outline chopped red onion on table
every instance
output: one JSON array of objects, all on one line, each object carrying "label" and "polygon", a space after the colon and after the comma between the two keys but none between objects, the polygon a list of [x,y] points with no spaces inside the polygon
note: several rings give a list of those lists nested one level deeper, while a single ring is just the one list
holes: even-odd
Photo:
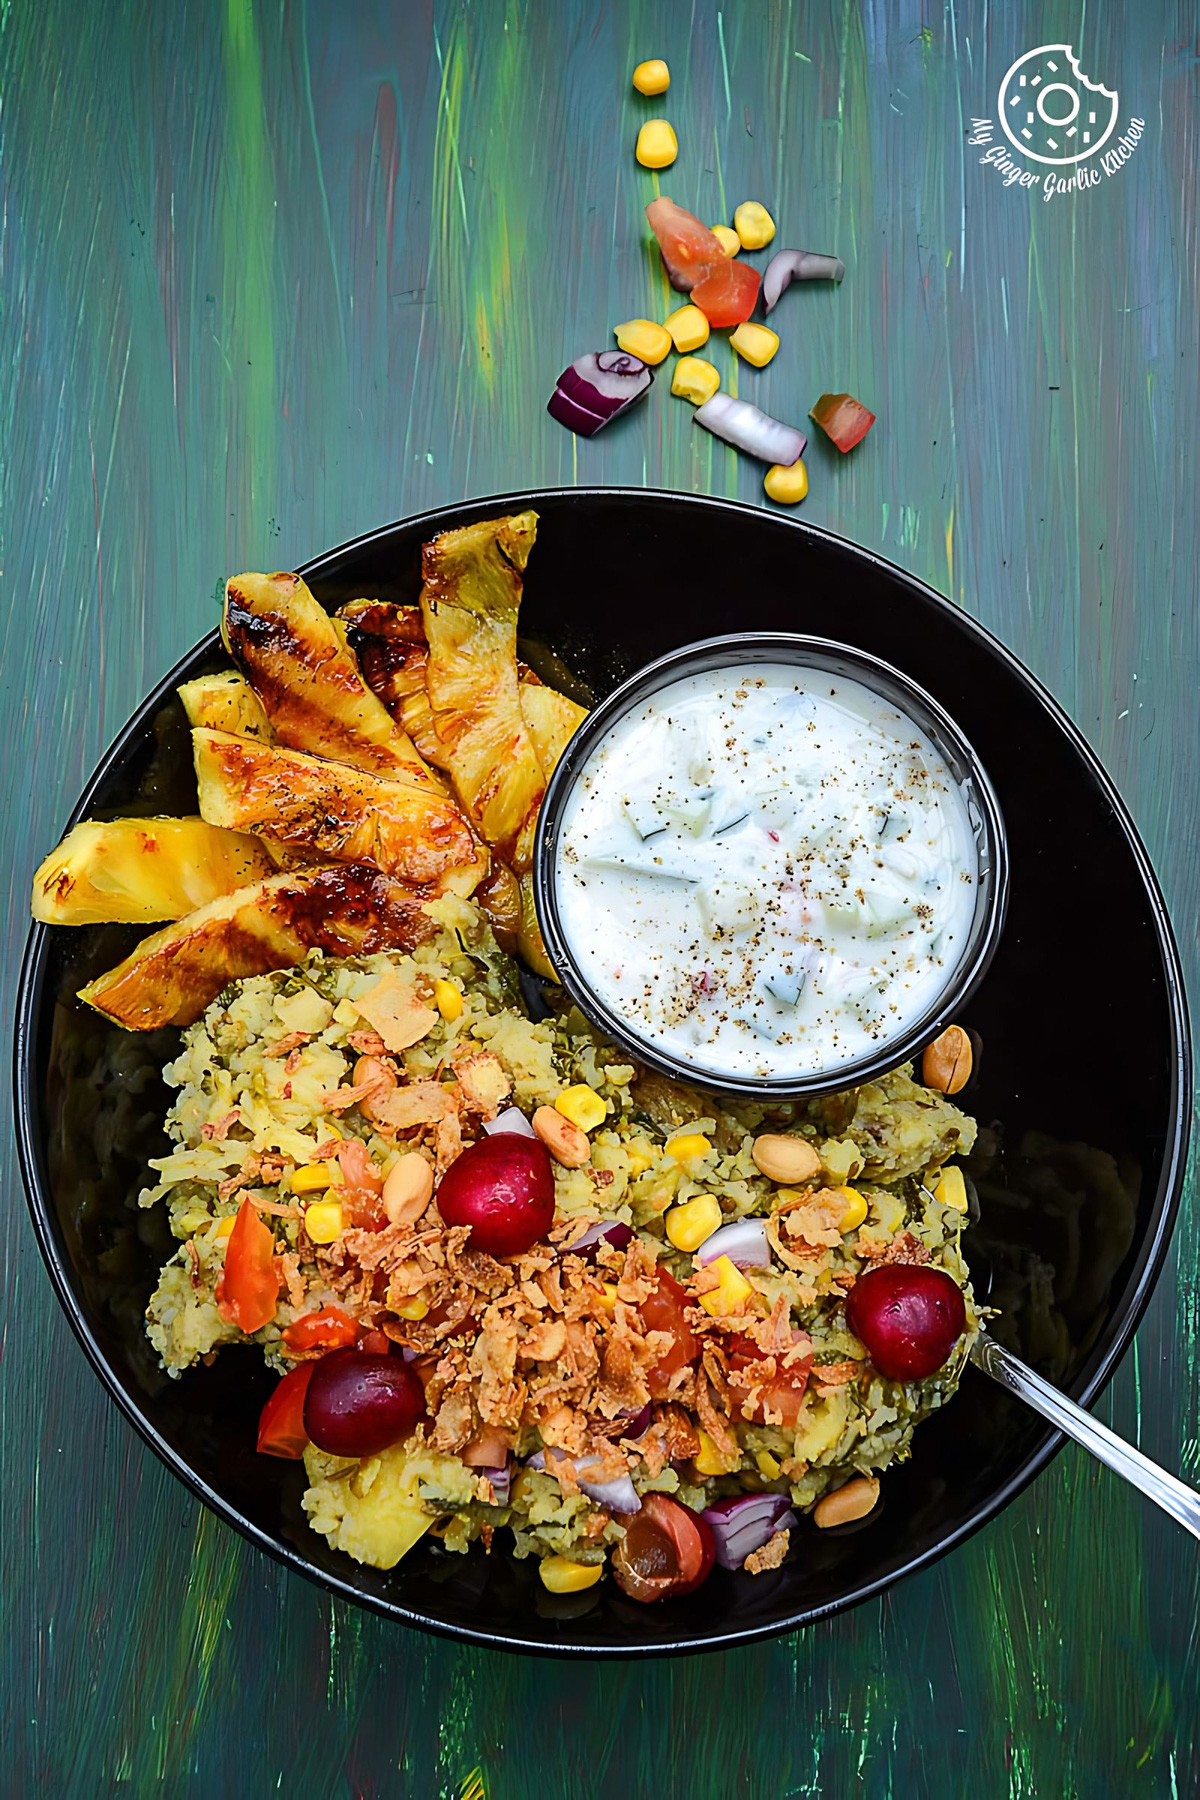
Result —
[{"label": "chopped red onion on table", "polygon": [[773,256],[764,273],[762,288],[764,311],[767,315],[793,280],[831,279],[840,283],[845,273],[845,263],[836,256],[797,250],[783,249]]},{"label": "chopped red onion on table", "polygon": [[767,463],[790,467],[803,455],[807,439],[801,432],[774,419],[751,404],[719,391],[694,412],[694,421],[722,439]]},{"label": "chopped red onion on table", "polygon": [[765,1221],[757,1219],[744,1219],[719,1228],[705,1240],[697,1254],[701,1267],[724,1255],[739,1268],[768,1268],[771,1264],[771,1254]]},{"label": "chopped red onion on table", "polygon": [[514,1133],[531,1137],[537,1136],[526,1117],[516,1106],[505,1108],[495,1119],[484,1123],[483,1130],[488,1134]]},{"label": "chopped red onion on table", "polygon": [[773,1493],[762,1493],[732,1497],[717,1501],[700,1515],[712,1529],[716,1545],[715,1559],[720,1566],[732,1570],[740,1569],[748,1555],[761,1548],[779,1531],[789,1529],[798,1523],[787,1496]]},{"label": "chopped red onion on table", "polygon": [[625,1249],[634,1235],[631,1226],[621,1221],[599,1221],[588,1228],[579,1239],[563,1247],[563,1254],[589,1255],[594,1252],[603,1241],[618,1250]]},{"label": "chopped red onion on table", "polygon": [[[577,1459],[572,1458],[576,1480],[581,1492],[611,1512],[629,1515],[641,1510],[641,1501],[628,1474],[607,1482],[589,1482],[585,1477],[585,1471],[598,1465],[601,1459],[598,1455],[590,1454]],[[548,1468],[545,1451],[538,1451],[527,1460],[526,1467],[554,1474],[553,1467]],[[554,1461],[566,1460],[566,1453],[554,1450],[552,1454]]]},{"label": "chopped red onion on table", "polygon": [[653,381],[652,371],[640,359],[625,352],[609,350],[580,356],[560,376],[546,409],[557,421],[579,435],[590,437],[647,393]]}]

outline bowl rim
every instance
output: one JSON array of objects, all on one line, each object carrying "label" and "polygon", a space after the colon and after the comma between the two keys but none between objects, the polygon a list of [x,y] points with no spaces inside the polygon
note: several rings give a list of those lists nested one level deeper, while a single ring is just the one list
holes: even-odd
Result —
[{"label": "bowl rim", "polygon": [[[367,1608],[382,1617],[450,1639],[523,1654],[580,1660],[616,1660],[727,1650],[779,1636],[848,1610],[937,1561],[996,1517],[1041,1472],[1067,1441],[1062,1433],[1047,1425],[1023,1462],[989,1499],[942,1539],[837,1597],[776,1620],[694,1638],[685,1632],[671,1642],[622,1645],[540,1642],[451,1622],[361,1591],[350,1581],[318,1568],[298,1551],[247,1519],[196,1473],[150,1424],[109,1365],[85,1317],[56,1240],[43,1146],[33,1128],[41,1107],[32,1078],[35,1025],[47,980],[50,927],[34,922],[27,938],[16,994],[13,1055],[14,1125],[26,1199],[40,1253],[72,1330],[109,1396],[166,1467],[200,1500],[255,1547],[336,1597]],[[1181,1198],[1191,1123],[1191,1041],[1181,961],[1163,895],[1139,832],[1116,786],[1083,734],[1041,681],[979,621],[898,564],[832,531],[741,501],[658,488],[592,485],[549,486],[465,499],[398,519],[311,558],[296,571],[311,585],[349,556],[404,529],[433,533],[493,511],[518,511],[548,500],[661,501],[721,516],[734,531],[763,519],[852,555],[954,615],[958,623],[1025,686],[1067,739],[1107,801],[1132,854],[1153,914],[1173,1032],[1171,1103],[1174,1120],[1142,1244],[1125,1280],[1129,1301],[1107,1346],[1094,1345],[1067,1391],[1085,1408],[1101,1393],[1128,1348],[1162,1269]],[[188,650],[142,700],[103,754],[69,816],[67,830],[84,816],[96,793],[198,657],[221,650],[215,629]]]},{"label": "bowl rim", "polygon": [[[1002,937],[1008,906],[1007,836],[1000,803],[984,765],[957,720],[918,683],[889,661],[861,648],[815,634],[765,630],[703,638],[674,649],[633,673],[592,709],[573,734],[553,772],[539,809],[532,866],[535,906],[546,950],[566,989],[592,1023],[635,1058],[674,1078],[716,1094],[763,1101],[810,1097],[869,1082],[912,1056],[941,1030],[983,981]],[[562,922],[557,848],[565,807],[591,755],[617,721],[676,681],[759,660],[839,673],[899,708],[944,757],[948,748],[965,771],[955,785],[978,804],[979,826],[973,837],[989,854],[981,867],[971,924],[960,954],[942,988],[914,1021],[884,1044],[832,1069],[782,1076],[719,1075],[645,1039],[613,1011],[582,972]]]}]

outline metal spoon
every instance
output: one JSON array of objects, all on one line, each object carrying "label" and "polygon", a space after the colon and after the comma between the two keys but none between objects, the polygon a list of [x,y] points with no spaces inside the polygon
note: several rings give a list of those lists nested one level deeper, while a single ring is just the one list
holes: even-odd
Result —
[{"label": "metal spoon", "polygon": [[971,1345],[971,1360],[1010,1394],[1015,1395],[1142,1492],[1200,1540],[1200,1493],[1163,1469],[1103,1425],[1034,1372],[1016,1356],[981,1332]]}]

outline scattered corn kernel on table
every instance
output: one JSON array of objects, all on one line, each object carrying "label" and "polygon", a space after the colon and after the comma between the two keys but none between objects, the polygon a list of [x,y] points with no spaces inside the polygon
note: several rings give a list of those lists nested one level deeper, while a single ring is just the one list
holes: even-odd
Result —
[{"label": "scattered corn kernel on table", "polygon": [[[1086,12],[1081,59],[1146,126],[1138,144],[1094,183],[1049,193],[999,135],[982,136],[1008,65],[1040,42],[1039,15],[969,0],[948,11],[848,4],[432,0],[425,6],[236,0],[223,7],[47,3],[10,9],[0,36],[5,332],[4,841],[9,877],[7,1020],[34,862],[51,844],[95,760],[149,685],[211,624],[226,572],[299,561],[385,520],[466,495],[563,482],[640,483],[766,500],[759,466],[692,426],[707,380],[694,371],[592,441],[569,435],[544,410],[558,372],[626,320],[668,315],[642,209],[661,190],[730,230],[740,201],[766,204],[783,245],[837,253],[846,278],[771,316],[780,349],[751,334],[749,364],[706,346],[725,388],[798,425],[824,389],[851,391],[878,416],[867,440],[843,457],[810,425],[805,515],[891,557],[985,620],[1060,696],[1118,779],[1158,866],[1195,982],[1196,863],[1186,823],[1196,785],[1197,69],[1194,14],[1167,2]],[[131,1433],[87,1371],[40,1267],[10,1150],[5,1151],[6,1791],[33,1795],[292,1794],[583,1800],[615,1792],[785,1800],[812,1795],[1188,1795],[1200,1789],[1198,1566],[1191,1540],[1073,1448],[973,1542],[880,1600],[797,1637],[710,1659],[597,1668],[525,1661],[400,1632],[286,1575],[202,1510]],[[1100,1414],[1169,1467],[1197,1480],[1199,1213],[1185,1202],[1173,1260]]]}]

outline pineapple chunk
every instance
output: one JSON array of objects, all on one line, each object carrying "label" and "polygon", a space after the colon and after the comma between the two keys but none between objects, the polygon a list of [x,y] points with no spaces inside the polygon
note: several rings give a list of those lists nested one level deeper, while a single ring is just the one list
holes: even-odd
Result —
[{"label": "pineapple chunk", "polygon": [[519,701],[515,630],[522,591],[522,575],[536,532],[536,514],[530,512],[443,533],[423,547],[421,606],[430,653],[426,677],[436,730],[446,748],[447,765],[458,794],[485,841],[519,873],[530,867],[535,817],[546,782]]},{"label": "pineapple chunk", "polygon": [[231,671],[197,678],[181,686],[177,691],[185,709],[190,724],[257,738],[268,743],[274,741],[274,734],[260,702],[244,678]]},{"label": "pineapple chunk", "polygon": [[312,860],[373,863],[385,872],[410,883],[440,882],[452,869],[473,871],[467,892],[487,869],[487,856],[453,799],[421,784],[406,772],[388,780],[342,764],[216,731],[199,729],[192,733],[201,812],[211,823],[238,830],[261,831],[291,849],[306,849]]},{"label": "pineapple chunk", "polygon": [[279,743],[389,777],[404,772],[436,790],[442,787],[405,733],[395,724],[381,701],[369,690],[345,641],[345,628],[323,610],[300,577],[289,573],[263,574],[246,573],[228,581],[222,627],[224,643],[259,697]]},{"label": "pineapple chunk", "polygon": [[363,678],[412,741],[426,761],[438,768],[446,769],[446,753],[435,728],[426,683],[428,653],[420,608],[382,601],[356,600],[341,608],[335,618],[358,632],[357,654]]},{"label": "pineapple chunk", "polygon": [[551,980],[558,981],[559,977],[548,956],[538,922],[534,901],[532,876],[528,874],[521,877],[520,886],[521,915],[518,937],[518,951],[523,960],[535,973]]},{"label": "pineapple chunk", "polygon": [[361,864],[276,875],[216,900],[142,941],[120,965],[84,987],[78,998],[127,1029],[146,1030],[193,1023],[231,980],[299,964],[311,948],[333,955],[368,954],[387,949],[410,951],[437,929],[420,896],[375,869]]},{"label": "pineapple chunk", "polygon": [[548,782],[569,740],[586,715],[586,709],[549,686],[522,681],[519,690],[521,710],[544,776]]},{"label": "pineapple chunk", "polygon": [[101,923],[149,924],[172,920],[273,872],[275,863],[255,837],[217,827],[201,818],[136,818],[78,824],[41,864],[33,877],[32,916],[42,923],[76,926]]}]

